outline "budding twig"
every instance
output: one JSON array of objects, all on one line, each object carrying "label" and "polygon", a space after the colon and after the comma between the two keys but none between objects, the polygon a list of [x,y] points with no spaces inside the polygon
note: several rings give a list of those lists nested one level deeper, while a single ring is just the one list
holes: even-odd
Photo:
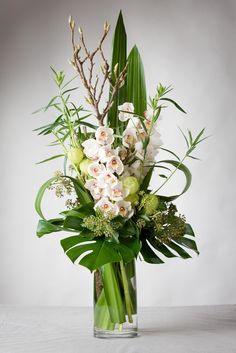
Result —
[{"label": "budding twig", "polygon": [[[71,15],[69,19],[69,24],[71,32],[72,45],[73,49],[73,57],[70,62],[78,73],[86,90],[88,95],[86,99],[89,104],[93,106],[95,113],[100,125],[104,125],[104,120],[113,103],[115,96],[124,83],[127,71],[127,64],[118,76],[117,74],[117,66],[115,69],[115,79],[111,81],[111,72],[110,67],[104,53],[102,46],[110,30],[110,25],[105,21],[103,35],[102,36],[96,48],[91,52],[88,50],[82,29],[79,26],[79,43],[76,45],[75,38],[75,23]],[[103,61],[102,68],[102,73],[103,77],[99,86],[99,75],[94,75],[95,61],[95,57],[98,53]],[[109,99],[103,108],[100,107],[105,87],[107,83],[111,84],[112,88]],[[86,72],[84,65],[87,61],[87,68]],[[82,56],[82,50],[84,55]]]}]

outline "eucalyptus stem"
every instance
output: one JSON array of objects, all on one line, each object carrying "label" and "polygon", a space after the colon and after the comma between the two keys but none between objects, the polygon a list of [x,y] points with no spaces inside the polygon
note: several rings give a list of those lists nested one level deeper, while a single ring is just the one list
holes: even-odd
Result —
[{"label": "eucalyptus stem", "polygon": [[125,268],[123,260],[121,260],[120,263],[121,274],[123,283],[124,293],[126,307],[128,318],[130,323],[133,323],[132,312],[132,302],[130,296],[129,290],[127,277]]}]

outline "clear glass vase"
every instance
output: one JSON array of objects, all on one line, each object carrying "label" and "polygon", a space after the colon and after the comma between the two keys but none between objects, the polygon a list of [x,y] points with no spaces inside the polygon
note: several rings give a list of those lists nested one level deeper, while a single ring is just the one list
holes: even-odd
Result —
[{"label": "clear glass vase", "polygon": [[120,262],[108,263],[96,270],[94,274],[94,336],[100,338],[129,337],[129,338],[137,336],[137,306],[136,285],[135,264],[135,260],[128,263]]}]

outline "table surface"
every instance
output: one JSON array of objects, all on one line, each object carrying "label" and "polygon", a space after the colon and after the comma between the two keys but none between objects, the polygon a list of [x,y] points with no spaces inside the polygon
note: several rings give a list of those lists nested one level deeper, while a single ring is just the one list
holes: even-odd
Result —
[{"label": "table surface", "polygon": [[0,353],[85,353],[89,352],[116,353],[197,353],[236,353],[236,305],[225,305],[221,306],[166,307],[139,308],[139,338],[100,339],[92,337],[92,324],[93,314],[91,308],[69,307],[26,307],[0,306]]}]

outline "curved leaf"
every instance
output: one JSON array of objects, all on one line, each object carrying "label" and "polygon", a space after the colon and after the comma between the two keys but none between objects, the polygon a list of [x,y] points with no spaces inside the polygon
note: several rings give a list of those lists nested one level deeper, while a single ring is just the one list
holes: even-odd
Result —
[{"label": "curved leaf", "polygon": [[[54,224],[49,221],[43,220],[39,220],[36,233],[38,237],[42,237],[43,235],[48,234],[55,232],[57,232],[63,230],[62,228],[57,225]],[[62,219],[62,221],[60,220],[61,224],[63,221]]]},{"label": "curved leaf", "polygon": [[163,160],[158,163],[170,164],[181,171],[185,175],[186,181],[185,187],[184,188],[180,194],[178,194],[170,196],[164,196],[160,195],[160,198],[165,201],[167,202],[172,201],[176,199],[188,190],[191,184],[192,178],[191,172],[190,171],[184,164],[174,160]]},{"label": "curved leaf", "polygon": [[48,189],[57,178],[58,177],[53,177],[45,182],[40,188],[37,194],[35,202],[35,209],[36,211],[42,219],[46,220],[46,219],[43,214],[41,209],[41,205],[42,199],[46,190]]},{"label": "curved leaf", "polygon": [[144,260],[149,263],[154,264],[160,264],[164,263],[154,252],[149,245],[146,239],[144,240],[142,240],[142,245],[141,250],[140,250]]}]

